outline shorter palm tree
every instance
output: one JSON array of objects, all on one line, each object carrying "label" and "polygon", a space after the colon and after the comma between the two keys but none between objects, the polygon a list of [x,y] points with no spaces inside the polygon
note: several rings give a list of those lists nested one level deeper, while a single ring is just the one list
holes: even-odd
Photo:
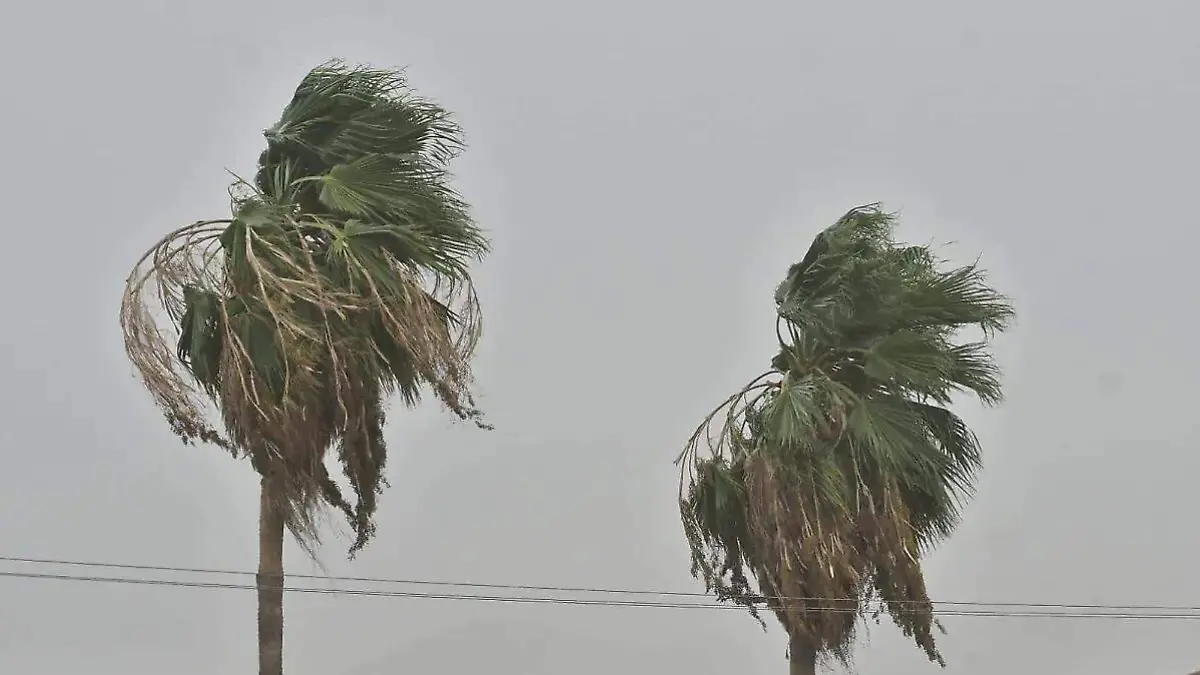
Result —
[{"label": "shorter palm tree", "polygon": [[[988,405],[1001,401],[1000,373],[989,350],[989,338],[1009,325],[1014,313],[1008,300],[988,286],[978,265],[947,268],[927,247],[899,245],[893,238],[894,218],[875,205],[855,208],[818,236],[802,261],[792,266],[776,293],[778,350],[770,369],[729,398],[703,421],[681,454],[680,509],[691,551],[693,572],[719,600],[772,611],[788,633],[792,674],[813,673],[821,656],[847,661],[860,618],[885,612],[934,662],[943,663],[933,635],[937,625],[921,567],[922,554],[954,530],[962,500],[969,494],[982,457],[975,435],[948,407],[956,392],[969,392]],[[982,329],[979,339],[963,340],[960,328]]]}]

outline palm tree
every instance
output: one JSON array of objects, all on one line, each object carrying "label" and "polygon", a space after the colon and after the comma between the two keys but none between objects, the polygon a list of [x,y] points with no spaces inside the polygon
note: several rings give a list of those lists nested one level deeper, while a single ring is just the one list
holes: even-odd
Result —
[{"label": "palm tree", "polygon": [[[120,313],[127,354],[173,430],[186,443],[209,442],[249,461],[260,477],[260,554],[258,584],[259,673],[282,674],[283,538],[286,527],[310,555],[318,542],[317,516],[328,506],[344,514],[354,531],[351,558],[371,539],[387,453],[383,432],[386,400],[395,391],[411,407],[427,389],[458,417],[484,425],[470,393],[470,360],[480,329],[478,306],[467,266],[487,253],[488,242],[449,183],[448,162],[462,148],[460,131],[445,110],[412,94],[400,72],[348,66],[331,60],[306,75],[277,123],[264,133],[267,143],[253,181],[238,180],[230,190],[232,218],[197,222],[169,233],[143,256],[128,279]],[[353,494],[353,504],[327,471],[325,456],[334,449]],[[221,415],[220,431],[207,420],[214,408]]]},{"label": "palm tree", "polygon": [[[818,660],[831,657],[847,663],[859,618],[886,613],[935,662],[944,663],[933,638],[937,624],[921,568],[922,553],[952,532],[981,461],[977,438],[949,408],[954,393],[967,391],[989,405],[1001,401],[1000,373],[990,353],[988,339],[1009,325],[1014,315],[1009,301],[989,287],[978,265],[948,268],[927,247],[899,245],[892,237],[894,217],[874,205],[853,209],[817,237],[803,260],[792,266],[776,293],[778,350],[768,370],[724,402],[703,421],[681,454],[680,509],[692,556],[692,572],[722,601],[772,611],[789,635],[790,673],[814,674]],[[960,328],[979,328],[978,338],[961,338]]]}]

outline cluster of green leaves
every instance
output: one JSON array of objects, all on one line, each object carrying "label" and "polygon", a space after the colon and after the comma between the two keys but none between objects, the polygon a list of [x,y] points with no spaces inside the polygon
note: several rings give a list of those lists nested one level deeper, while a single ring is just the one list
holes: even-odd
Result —
[{"label": "cluster of green leaves", "polygon": [[[1014,313],[1008,300],[990,287],[978,265],[948,267],[925,246],[900,245],[893,238],[894,218],[873,205],[853,210],[817,237],[804,258],[792,267],[776,292],[778,349],[770,371],[730,399],[703,423],[685,449],[686,469],[681,486],[681,514],[692,549],[693,569],[720,597],[749,606],[767,604],[789,630],[825,652],[844,656],[858,615],[877,599],[933,660],[940,661],[932,636],[932,611],[919,566],[920,554],[952,531],[982,461],[977,438],[949,406],[955,394],[969,393],[988,405],[1001,400],[1000,373],[989,350],[989,338],[1010,324]],[[964,339],[965,328],[978,328],[978,339]],[[710,438],[710,453],[698,453],[703,438]]]},{"label": "cluster of green leaves", "polygon": [[403,76],[396,71],[350,68],[333,62],[317,68],[304,79],[277,124],[265,132],[269,147],[261,154],[255,185],[264,199],[272,203],[296,205],[308,218],[329,219],[339,226],[356,225],[355,236],[387,251],[397,260],[458,281],[469,276],[468,264],[487,251],[488,243],[469,216],[466,205],[449,185],[447,163],[462,150],[462,132],[445,109],[409,94]]},{"label": "cluster of green leaves", "polygon": [[[179,363],[221,411],[226,434],[218,442],[250,458],[258,472],[276,482],[278,495],[288,506],[288,524],[302,540],[316,539],[311,516],[322,501],[344,511],[357,533],[352,553],[370,538],[386,452],[382,434],[384,399],[395,390],[412,406],[427,387],[456,415],[483,424],[471,398],[469,361],[479,332],[479,316],[468,267],[486,253],[489,244],[452,186],[447,164],[462,147],[461,133],[445,110],[410,94],[400,73],[330,62],[306,75],[277,123],[264,133],[267,143],[253,181],[234,184],[233,216],[218,234],[185,227],[156,247],[152,271],[127,289],[127,305],[134,306],[146,277],[153,275],[179,333],[175,351]],[[135,325],[149,314],[123,311],[130,354],[181,436],[215,440],[174,375],[166,372],[146,329]],[[334,446],[358,501],[351,506],[324,468],[324,454]]]}]

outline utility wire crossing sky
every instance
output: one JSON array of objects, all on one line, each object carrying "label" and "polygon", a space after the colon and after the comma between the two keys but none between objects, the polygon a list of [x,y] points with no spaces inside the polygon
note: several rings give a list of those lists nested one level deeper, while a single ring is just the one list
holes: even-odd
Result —
[{"label": "utility wire crossing sky", "polygon": [[[1150,619],[1200,620],[1200,607],[1157,605],[1132,605],[1039,603],[935,601],[935,605],[952,606],[960,609],[938,609],[934,613],[944,616],[980,616],[984,617]],[[619,607],[640,607],[739,610],[745,611],[744,607],[728,604],[596,599],[513,595],[486,595],[382,590],[283,586],[285,592],[380,597],[497,602]],[[477,583],[427,580],[326,576],[306,574],[288,574],[291,578],[368,583],[424,585],[501,589],[511,591],[542,591],[626,595],[647,595],[704,598],[706,594],[668,591]],[[256,590],[256,585],[184,580],[94,576],[32,572],[0,571],[0,578],[108,583],[233,590]],[[66,566],[196,574],[254,576],[253,572],[233,570],[0,556],[0,562],[42,566]],[[809,611],[844,613],[860,611],[849,607],[813,607]],[[777,598],[787,601],[811,600],[833,602],[837,600],[813,598]]]}]

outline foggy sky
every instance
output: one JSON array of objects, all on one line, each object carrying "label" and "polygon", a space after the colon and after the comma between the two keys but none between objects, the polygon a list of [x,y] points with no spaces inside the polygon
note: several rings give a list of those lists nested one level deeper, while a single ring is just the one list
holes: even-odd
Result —
[{"label": "foggy sky", "polygon": [[[0,359],[0,555],[253,570],[258,485],[250,468],[211,448],[181,447],[130,372],[116,327],[120,290],[134,259],[172,227],[228,213],[228,170],[250,175],[268,128],[306,70],[330,57],[407,68],[414,87],[457,113],[471,143],[455,170],[496,250],[477,274],[487,325],[476,374],[494,433],[454,423],[434,405],[391,415],[390,489],[382,499],[379,536],[353,564],[343,559],[347,541],[331,535],[321,557],[331,575],[696,591],[676,513],[675,454],[706,411],[768,364],[773,342],[771,292],[816,233],[853,205],[876,201],[900,212],[903,239],[946,242],[956,260],[982,255],[996,285],[1016,298],[1020,324],[998,345],[1010,400],[998,410],[961,409],[983,440],[987,466],[961,529],[925,566],[933,598],[950,601],[1200,605],[1194,497],[1197,471],[1195,267],[1200,45],[1200,4],[1184,2],[1004,2],[981,9],[953,2],[443,2],[14,2],[0,22],[0,52],[8,66],[3,87],[4,313]],[[783,634],[730,611],[535,605],[289,594],[286,647],[290,674],[487,673],[785,673]],[[252,670],[255,656],[253,592],[0,578],[0,672],[30,675],[205,675]],[[947,617],[946,674],[1179,675],[1200,665],[1200,621]],[[858,649],[859,672],[910,675],[939,672],[885,621]],[[289,572],[320,572],[289,544]],[[77,570],[7,564],[0,571],[81,573]]]}]

